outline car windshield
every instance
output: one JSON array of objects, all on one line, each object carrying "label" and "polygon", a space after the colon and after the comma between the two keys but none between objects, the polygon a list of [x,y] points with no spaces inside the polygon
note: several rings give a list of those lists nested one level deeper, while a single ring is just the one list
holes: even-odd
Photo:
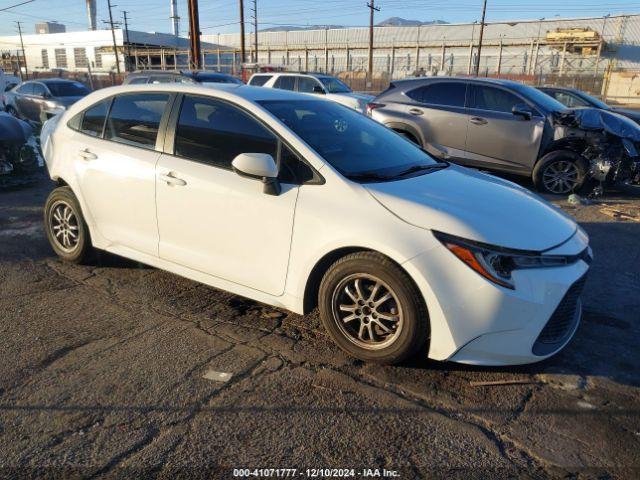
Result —
[{"label": "car windshield", "polygon": [[258,102],[265,108],[278,118],[328,162],[347,178],[363,183],[393,180],[404,176],[415,175],[446,167],[447,163],[436,161],[416,145],[375,121],[353,110],[333,102],[322,100],[269,100]]},{"label": "car windshield", "polygon": [[46,85],[54,97],[67,97],[84,96],[90,93],[90,90],[81,83],[79,82],[47,82]]},{"label": "car windshield", "polygon": [[515,90],[523,95],[540,107],[548,112],[567,110],[567,107],[547,94],[533,87],[522,85],[516,85]]},{"label": "car windshield", "polygon": [[319,79],[322,83],[327,91],[330,93],[350,93],[351,89],[344,83],[336,78],[332,77],[319,77]]}]

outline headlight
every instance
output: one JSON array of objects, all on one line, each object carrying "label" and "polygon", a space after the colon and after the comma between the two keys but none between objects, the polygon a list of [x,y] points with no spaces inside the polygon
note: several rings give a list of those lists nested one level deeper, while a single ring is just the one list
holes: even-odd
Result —
[{"label": "headlight", "polygon": [[516,289],[511,275],[514,270],[532,268],[543,268],[563,266],[574,263],[581,259],[588,263],[591,263],[591,252],[588,247],[578,255],[546,255],[539,252],[515,250],[493,246],[434,231],[434,236],[450,251],[458,258],[479,274],[492,282],[509,289]]}]

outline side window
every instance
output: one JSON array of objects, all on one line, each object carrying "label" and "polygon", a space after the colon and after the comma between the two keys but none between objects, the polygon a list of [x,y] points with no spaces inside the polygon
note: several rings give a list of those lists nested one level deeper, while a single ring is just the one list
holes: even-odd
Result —
[{"label": "side window", "polygon": [[44,86],[43,85],[38,83],[34,83],[33,86],[33,95],[35,96],[44,97],[46,91]]},{"label": "side window", "polygon": [[314,87],[319,86],[319,83],[314,79],[310,77],[304,77],[300,76],[298,79],[298,91],[305,93],[313,93]]},{"label": "side window", "polygon": [[471,107],[486,110],[500,112],[511,113],[513,106],[517,104],[522,104],[523,100],[508,91],[493,87],[479,86],[474,86],[474,100]]},{"label": "side window", "polygon": [[101,137],[102,135],[105,119],[107,115],[111,99],[101,102],[86,110],[82,116],[82,119],[79,130],[83,133],[96,137]]},{"label": "side window", "polygon": [[266,82],[272,78],[272,75],[254,75],[251,79],[249,83],[249,85],[256,86],[263,86]]},{"label": "side window", "polygon": [[169,98],[169,94],[159,93],[141,93],[139,94],[126,94],[115,97],[108,117],[105,135],[105,139],[140,147],[154,149],[160,122]]},{"label": "side window", "polygon": [[33,92],[33,88],[34,84],[32,83],[26,83],[19,87],[17,91],[21,94],[31,95]]},{"label": "side window", "polygon": [[198,161],[222,168],[231,169],[231,164],[234,158],[241,153],[267,153],[277,159],[277,138],[260,123],[239,109],[221,101],[188,95],[184,97],[175,134],[175,155],[185,158]]},{"label": "side window", "polygon": [[171,83],[175,83],[176,81],[176,77],[172,76],[168,76],[164,75],[166,76],[154,76],[150,77],[150,79],[149,83],[152,84]]},{"label": "side window", "polygon": [[439,82],[433,84],[421,87],[407,92],[407,96],[418,102],[428,104],[441,105],[459,107],[465,107],[466,84],[462,82]]},{"label": "side window", "polygon": [[146,84],[148,81],[148,77],[136,77],[129,82],[129,84]]},{"label": "side window", "polygon": [[306,164],[299,159],[287,146],[282,143],[281,146],[278,178],[280,182],[291,184],[301,184],[313,180],[314,176],[313,170]]},{"label": "side window", "polygon": [[588,103],[581,99],[575,95],[569,93],[561,92],[555,92],[555,98],[561,103],[568,107],[580,107],[589,106]]},{"label": "side window", "polygon": [[274,85],[274,88],[276,88],[288,90],[294,90],[295,88],[295,76],[280,76],[276,81]]}]

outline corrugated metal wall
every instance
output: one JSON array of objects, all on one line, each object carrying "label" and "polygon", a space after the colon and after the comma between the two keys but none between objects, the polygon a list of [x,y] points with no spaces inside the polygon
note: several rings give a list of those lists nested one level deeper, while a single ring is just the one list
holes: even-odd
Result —
[{"label": "corrugated metal wall", "polygon": [[[500,62],[501,74],[543,73],[558,71],[561,63],[565,72],[579,73],[596,70],[596,65],[602,69],[612,60],[617,69],[640,69],[640,15],[622,15],[607,17],[503,22],[486,24],[479,71],[490,74],[496,73],[500,52],[499,42],[504,43]],[[467,73],[470,60],[475,62],[475,50],[471,51],[469,43],[478,41],[479,24],[448,24],[413,27],[376,27],[374,34],[374,70],[391,73],[395,77],[407,75],[419,69],[435,72]],[[286,66],[292,69],[325,71],[325,47],[328,51],[327,66],[329,72],[365,69],[367,64],[368,28],[337,29],[259,33],[259,62]],[[587,28],[600,33],[607,44],[599,62],[595,54],[589,55],[567,53],[563,63],[560,49],[542,45],[539,49],[534,45],[539,38],[544,39],[545,33],[568,28]],[[203,41],[233,47],[239,47],[239,34],[203,35]],[[249,33],[246,37],[247,52],[252,48],[254,35]]]}]

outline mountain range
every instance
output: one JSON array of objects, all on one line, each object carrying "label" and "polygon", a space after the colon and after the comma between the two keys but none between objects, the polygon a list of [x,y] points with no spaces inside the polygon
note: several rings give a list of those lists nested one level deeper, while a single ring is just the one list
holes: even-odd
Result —
[{"label": "mountain range", "polygon": [[[376,24],[376,26],[413,26],[432,25],[447,24],[448,22],[441,20],[422,21],[416,20],[406,19],[399,17],[391,17]],[[296,31],[314,30],[347,28],[339,25],[321,25],[295,26],[283,25],[281,26],[272,27],[260,30],[260,31],[265,32]]]}]

